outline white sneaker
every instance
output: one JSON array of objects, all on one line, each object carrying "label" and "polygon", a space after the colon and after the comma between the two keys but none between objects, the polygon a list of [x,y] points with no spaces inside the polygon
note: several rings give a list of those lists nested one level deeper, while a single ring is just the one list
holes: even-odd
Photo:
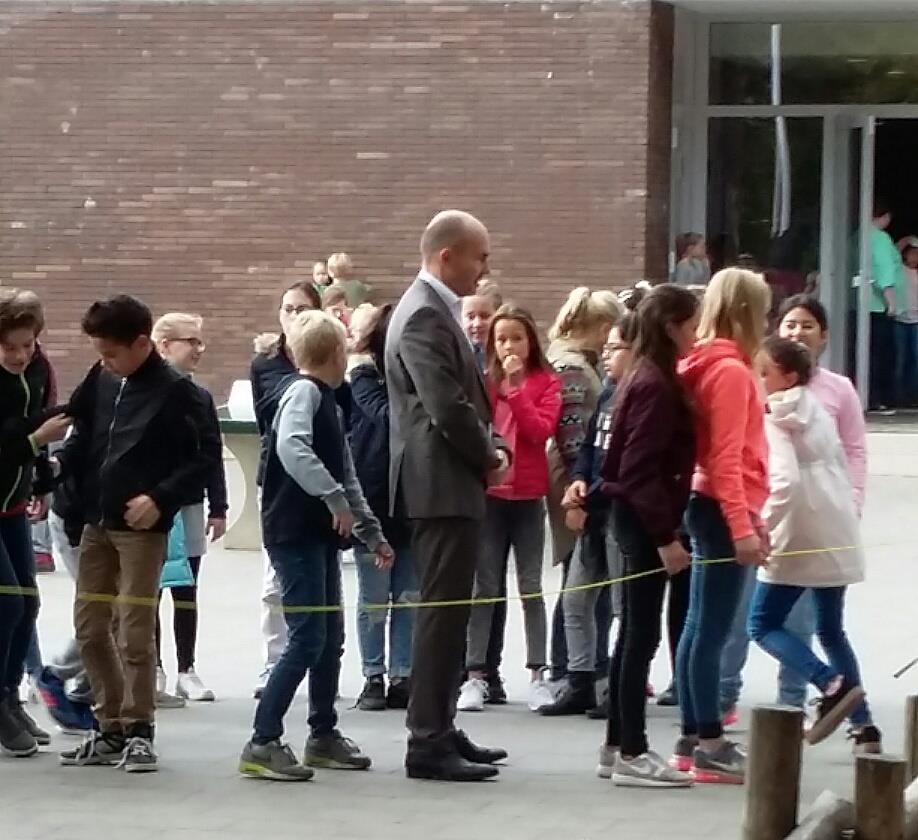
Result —
[{"label": "white sneaker", "polygon": [[530,682],[528,692],[528,706],[531,711],[536,712],[543,707],[554,703],[554,697],[546,682],[542,679]]},{"label": "white sneaker", "polygon": [[471,678],[462,685],[459,699],[457,703],[457,709],[460,711],[483,711],[488,689],[486,681],[476,678]]},{"label": "white sneaker", "polygon": [[204,685],[202,681],[193,668],[185,672],[179,673],[177,679],[175,692],[178,697],[197,702],[206,701],[214,701],[215,697],[214,693]]},{"label": "white sneaker", "polygon": [[599,759],[595,774],[600,778],[605,779],[611,779],[613,775],[613,770],[619,755],[619,749],[602,744],[599,750]]},{"label": "white sneaker", "polygon": [[612,774],[613,785],[628,787],[668,788],[691,787],[694,783],[693,775],[673,769],[656,753],[649,751],[630,760],[623,759],[620,754],[616,758]]},{"label": "white sneaker", "polygon": [[169,694],[166,690],[166,685],[167,679],[164,670],[158,666],[156,676],[155,707],[161,709],[183,708],[186,704],[184,698]]}]

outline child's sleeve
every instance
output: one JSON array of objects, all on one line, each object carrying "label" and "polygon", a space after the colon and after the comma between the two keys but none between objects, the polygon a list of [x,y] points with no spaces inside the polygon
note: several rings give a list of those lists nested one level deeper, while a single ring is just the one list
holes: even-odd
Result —
[{"label": "child's sleeve", "polygon": [[276,419],[276,450],[280,461],[285,470],[307,494],[320,498],[333,514],[346,512],[349,506],[344,487],[334,479],[313,449],[314,419],[321,402],[321,395],[317,387],[306,379],[291,384],[281,399]]},{"label": "child's sleeve", "polygon": [[354,535],[371,551],[376,551],[380,544],[386,542],[379,521],[370,508],[367,502],[356,474],[349,445],[345,441],[344,452],[344,465],[345,469],[344,488],[347,500],[354,517]]}]

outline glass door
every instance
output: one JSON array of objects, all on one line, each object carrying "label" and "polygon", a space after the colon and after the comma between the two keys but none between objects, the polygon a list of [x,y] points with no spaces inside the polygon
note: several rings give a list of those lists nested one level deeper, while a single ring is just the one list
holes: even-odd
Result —
[{"label": "glass door", "polygon": [[874,193],[874,155],[876,122],[873,116],[853,116],[839,114],[826,117],[824,130],[822,216],[819,294],[829,313],[830,339],[826,360],[827,366],[852,378],[865,408],[868,400],[870,365],[871,239]]}]

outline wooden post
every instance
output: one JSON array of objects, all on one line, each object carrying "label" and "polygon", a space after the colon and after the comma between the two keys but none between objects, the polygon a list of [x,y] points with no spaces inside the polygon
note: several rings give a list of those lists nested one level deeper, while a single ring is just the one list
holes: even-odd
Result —
[{"label": "wooden post", "polygon": [[918,696],[908,696],[906,702],[905,739],[905,747],[904,752],[907,765],[906,770],[906,784],[909,784],[918,777]]},{"label": "wooden post", "polygon": [[743,826],[743,840],[784,840],[795,827],[797,819],[801,757],[803,713],[799,709],[781,706],[758,706],[753,709],[749,749],[746,772],[746,793]]},{"label": "wooden post", "polygon": [[904,786],[906,763],[903,759],[894,756],[880,755],[857,756],[856,763],[855,786],[856,840],[904,840]]},{"label": "wooden post", "polygon": [[905,820],[904,833],[905,840],[918,840],[918,780],[915,780],[906,788],[904,798]]},{"label": "wooden post", "polygon": [[787,840],[838,840],[844,831],[850,831],[854,825],[854,807],[852,803],[839,797],[830,791],[824,791],[815,801],[800,824],[787,836]]}]

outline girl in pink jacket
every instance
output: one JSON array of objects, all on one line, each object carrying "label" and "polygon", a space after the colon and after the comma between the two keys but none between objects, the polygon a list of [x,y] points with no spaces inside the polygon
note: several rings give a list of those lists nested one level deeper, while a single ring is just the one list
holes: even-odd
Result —
[{"label": "girl in pink jacket", "polygon": [[[540,347],[534,321],[527,311],[506,305],[496,313],[489,332],[487,386],[493,409],[494,430],[504,438],[512,454],[512,465],[503,483],[489,488],[482,547],[475,573],[474,599],[498,598],[512,546],[523,607],[527,653],[526,667],[532,672],[528,703],[534,711],[553,699],[541,677],[546,664],[547,627],[541,580],[544,548],[544,502],[549,482],[545,443],[554,434],[561,408],[560,383]],[[461,691],[458,708],[467,711],[483,710],[487,692],[486,659],[493,609],[492,603],[473,606],[468,633],[467,664],[469,676]]]}]

